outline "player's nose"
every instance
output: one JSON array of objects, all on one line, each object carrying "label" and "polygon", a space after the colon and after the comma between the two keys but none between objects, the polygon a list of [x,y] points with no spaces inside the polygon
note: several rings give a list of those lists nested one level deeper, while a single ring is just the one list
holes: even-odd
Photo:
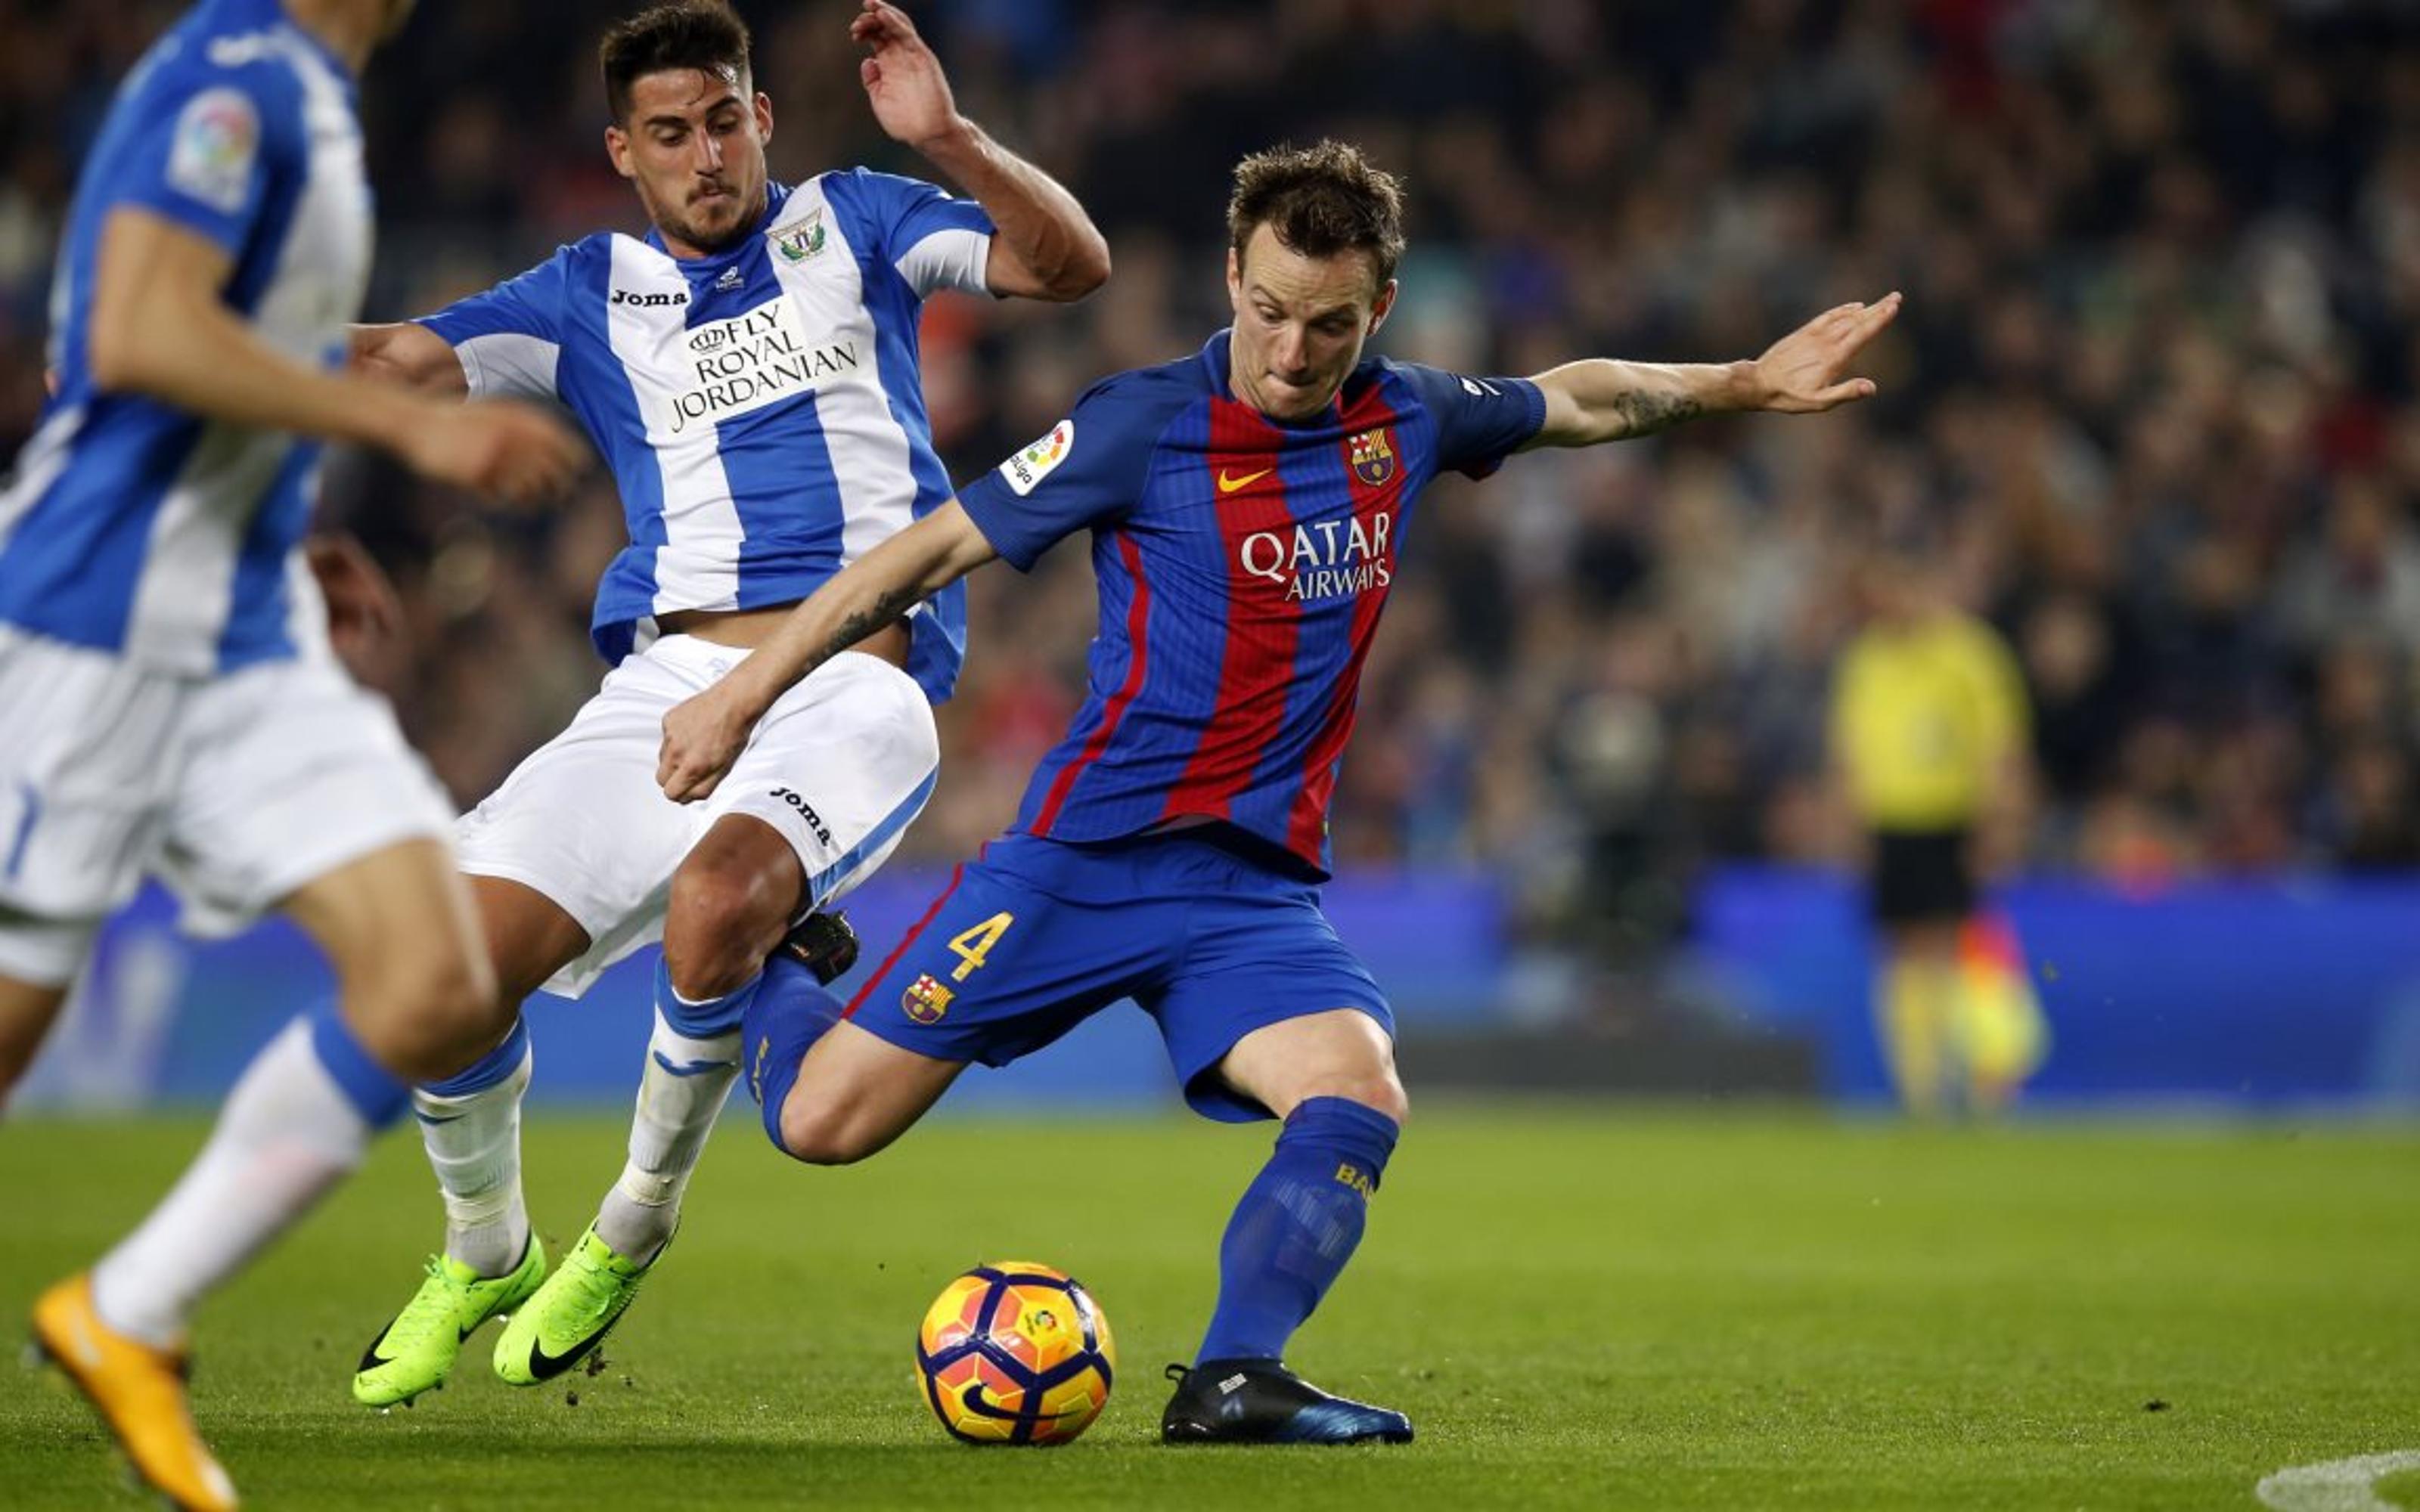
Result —
[{"label": "player's nose", "polygon": [[1306,345],[1303,332],[1298,327],[1289,326],[1280,330],[1278,335],[1274,355],[1280,373],[1290,378],[1300,374],[1303,369]]}]

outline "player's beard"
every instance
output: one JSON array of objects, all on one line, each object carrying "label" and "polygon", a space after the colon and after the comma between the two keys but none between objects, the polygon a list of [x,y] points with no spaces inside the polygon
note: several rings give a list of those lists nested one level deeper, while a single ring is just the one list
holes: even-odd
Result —
[{"label": "player's beard", "polygon": [[756,194],[744,200],[736,194],[714,201],[713,206],[737,206],[729,223],[717,227],[703,218],[690,213],[690,203],[675,210],[664,206],[650,206],[651,219],[661,232],[708,255],[722,252],[743,240],[764,209],[764,193],[761,187]]}]

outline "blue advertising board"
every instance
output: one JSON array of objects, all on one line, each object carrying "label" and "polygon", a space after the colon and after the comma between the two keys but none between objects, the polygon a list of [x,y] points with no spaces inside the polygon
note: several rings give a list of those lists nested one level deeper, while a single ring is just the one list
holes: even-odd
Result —
[{"label": "blue advertising board", "polygon": [[[2054,1037],[2049,1059],[2025,1091],[2028,1106],[2420,1110],[2420,879],[2267,879],[2184,884],[2146,894],[2073,880],[2032,880],[1998,891]],[[272,922],[234,940],[200,945],[176,933],[169,900],[148,893],[106,930],[92,970],[15,1105],[101,1110],[215,1102],[276,1026],[332,988],[325,965],[291,927]],[[1854,881],[1813,869],[1734,868],[1710,873],[1698,891],[1691,980],[1714,985],[1736,1024],[1814,1045],[1826,1096],[1850,1104],[1882,1104],[1890,1095],[1870,1026],[1872,936]],[[1404,872],[1348,875],[1326,889],[1329,915],[1389,992],[1406,1035],[1519,1034],[1505,1008],[1516,995],[1500,887],[1476,873]],[[974,1072],[952,1093],[951,1105],[1172,1106],[1172,1082],[1149,1020],[1124,1006],[1101,1014],[1057,1045],[1002,1072]],[[527,1010],[539,1057],[534,1099],[611,1104],[629,1098],[651,1014],[652,949],[620,964],[577,1003],[540,995]],[[941,878],[908,872],[876,878],[847,903],[865,948],[849,992],[923,911]]]},{"label": "blue advertising board", "polygon": [[[1993,900],[2009,916],[2054,1039],[2048,1058],[2025,1093],[2034,1103],[2188,1103],[2271,1109],[2333,1104],[2348,1107],[2420,1107],[2420,882],[2412,879],[2266,878],[2198,882],[2132,891],[2081,880],[2031,880],[2000,889]],[[1848,1102],[1881,1102],[1890,1095],[1870,1024],[1871,934],[1857,885],[1835,872],[1738,867],[1710,875],[1699,896],[1697,945],[1732,985],[1749,1016],[1821,1041],[1827,1092]]]},{"label": "blue advertising board", "polygon": [[[92,968],[17,1100],[17,1106],[105,1110],[217,1101],[260,1044],[294,1013],[334,990],[329,969],[295,928],[273,920],[232,940],[201,944],[178,933],[172,900],[148,890],[104,930]],[[1326,888],[1326,905],[1342,936],[1366,957],[1407,1026],[1484,1020],[1502,972],[1504,929],[1498,887],[1480,874],[1421,872],[1356,876]],[[652,1017],[652,981],[658,952],[651,948],[613,968],[577,1003],[541,994],[526,1009],[536,1053],[533,1100],[613,1103],[631,1097]],[[1124,1005],[1097,1016],[1053,1047],[1001,1072],[976,1071],[951,1094],[953,1105],[1032,1103],[1173,1105],[1174,1085],[1154,1027],[1142,1013]],[[837,989],[851,993],[918,918],[947,877],[910,871],[876,876],[845,903],[864,949],[859,966]]]}]

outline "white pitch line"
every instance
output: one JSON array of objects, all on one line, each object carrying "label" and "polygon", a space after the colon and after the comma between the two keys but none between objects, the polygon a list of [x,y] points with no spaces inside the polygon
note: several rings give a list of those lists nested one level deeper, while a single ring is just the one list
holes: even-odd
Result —
[{"label": "white pitch line", "polygon": [[2420,1450],[2402,1450],[2284,1469],[2260,1480],[2255,1492],[2264,1504],[2280,1512],[2399,1512],[2398,1504],[2380,1499],[2372,1489],[2376,1480],[2405,1470],[2420,1470]]}]

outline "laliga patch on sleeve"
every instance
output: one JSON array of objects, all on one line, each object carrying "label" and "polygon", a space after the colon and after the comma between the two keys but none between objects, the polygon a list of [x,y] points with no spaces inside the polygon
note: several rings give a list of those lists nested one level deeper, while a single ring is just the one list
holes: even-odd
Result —
[{"label": "laliga patch on sleeve", "polygon": [[189,100],[177,118],[166,173],[166,182],[183,193],[222,213],[232,214],[242,208],[260,140],[260,119],[252,100],[240,90],[225,86],[207,89]]},{"label": "laliga patch on sleeve", "polygon": [[1073,449],[1074,426],[1072,418],[1060,421],[1047,435],[1013,455],[998,470],[1016,496],[1025,497],[1053,470],[1062,463]]}]

